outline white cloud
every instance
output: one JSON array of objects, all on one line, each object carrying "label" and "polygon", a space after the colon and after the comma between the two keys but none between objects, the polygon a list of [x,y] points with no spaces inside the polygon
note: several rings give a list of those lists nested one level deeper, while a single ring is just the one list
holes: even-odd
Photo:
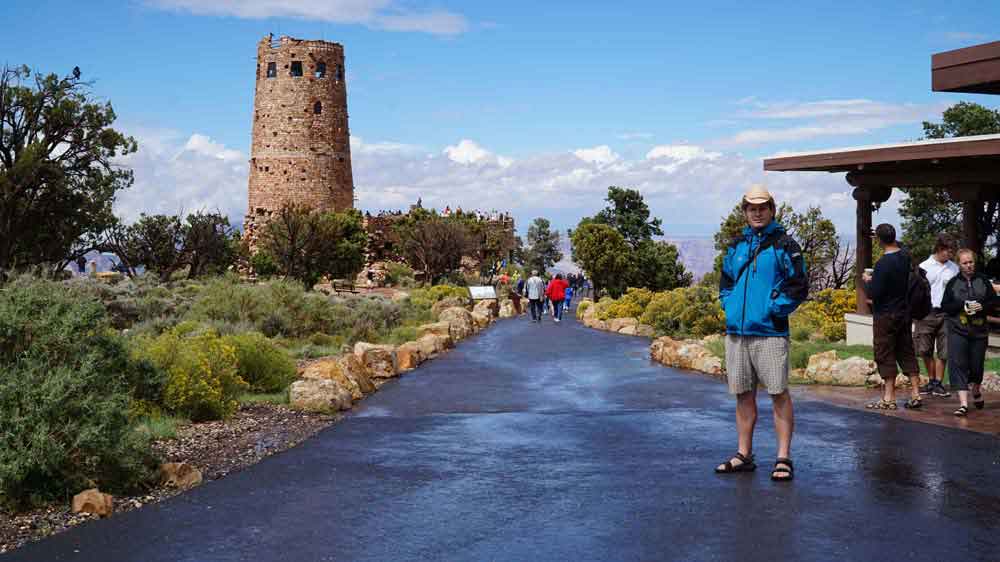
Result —
[{"label": "white cloud", "polygon": [[799,122],[779,126],[750,128],[739,131],[714,143],[722,146],[756,144],[786,141],[796,141],[826,136],[842,136],[866,134],[879,129],[901,124],[915,123],[936,118],[948,105],[944,103],[926,104],[915,104],[909,103],[895,104],[862,99],[823,100],[808,102],[762,102],[754,98],[742,99],[740,104],[751,108],[740,115],[744,118],[782,122],[793,121]]},{"label": "white cloud", "polygon": [[[723,151],[709,151],[698,145],[662,145],[635,159],[617,156],[612,163],[583,159],[569,151],[529,154],[513,160],[496,155],[469,138],[438,151],[394,142],[367,142],[356,136],[351,141],[353,170],[358,207],[365,210],[406,209],[420,198],[426,207],[510,211],[522,232],[534,217],[548,217],[561,232],[604,207],[608,186],[615,185],[638,189],[670,235],[712,234],[749,184],[765,182],[780,201],[789,201],[797,208],[818,204],[845,235],[853,234],[854,203],[842,174],[812,173],[763,173],[761,160]],[[223,212],[238,226],[246,209],[248,164],[245,154],[227,147],[203,133],[183,134],[123,128],[140,142],[140,151],[121,160],[135,171],[135,185],[119,195],[115,211],[131,222],[141,213],[178,213],[203,209]],[[891,200],[878,219],[897,222]]]},{"label": "white cloud", "polygon": [[951,31],[939,33],[939,36],[943,39],[948,41],[963,42],[985,41],[989,39],[989,35],[983,33],[963,31]]},{"label": "white cloud", "polygon": [[468,23],[463,16],[442,10],[416,12],[404,8],[395,0],[148,0],[148,4],[156,7],[188,12],[200,15],[232,16],[245,19],[292,18],[350,24],[361,24],[372,28],[393,31],[422,32],[441,35],[456,35],[468,30]]},{"label": "white cloud", "polygon": [[576,157],[586,162],[602,165],[610,164],[620,159],[620,156],[612,151],[608,145],[603,145],[590,148],[585,148],[574,150],[573,153]]},{"label": "white cloud", "polygon": [[644,132],[627,132],[618,134],[616,137],[622,140],[647,140],[653,138],[654,135],[652,133]]},{"label": "white cloud", "polygon": [[469,139],[463,139],[456,145],[446,147],[442,152],[452,161],[461,164],[476,164],[483,165],[490,164],[505,168],[511,165],[514,161],[510,158],[496,155]]},{"label": "white cloud", "polygon": [[201,210],[221,212],[229,217],[234,226],[241,225],[247,202],[248,163],[246,155],[240,151],[228,148],[205,135],[196,133],[186,136],[170,131],[152,131],[125,127],[126,131],[137,139],[140,148],[137,152],[121,159],[119,163],[132,169],[135,176],[134,185],[117,196],[115,212],[129,223],[141,214],[166,214],[187,213]]}]

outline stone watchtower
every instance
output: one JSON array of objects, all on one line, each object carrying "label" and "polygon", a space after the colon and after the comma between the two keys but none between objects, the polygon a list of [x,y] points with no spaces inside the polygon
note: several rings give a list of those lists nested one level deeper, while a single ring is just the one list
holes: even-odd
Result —
[{"label": "stone watchtower", "polygon": [[269,34],[258,43],[248,198],[249,202],[244,234],[254,241],[256,228],[270,213],[289,203],[308,206],[322,210],[341,210],[353,207],[354,188],[351,165],[343,45],[331,42],[294,39],[283,35],[277,42]]}]

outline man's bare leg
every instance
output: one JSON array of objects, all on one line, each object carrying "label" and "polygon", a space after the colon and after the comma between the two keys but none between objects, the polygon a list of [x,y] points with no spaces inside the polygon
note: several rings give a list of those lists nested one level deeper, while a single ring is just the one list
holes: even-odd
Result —
[{"label": "man's bare leg", "polygon": [[[792,437],[794,429],[794,418],[792,400],[789,392],[787,389],[780,394],[772,395],[773,411],[775,429],[778,445],[777,457],[780,458],[790,459],[790,449]],[[789,474],[783,473],[772,472],[772,476],[777,476],[778,478],[787,477]],[[793,468],[783,464],[779,464],[774,468],[783,467],[790,469]]]},{"label": "man's bare leg", "polygon": [[[738,436],[738,450],[743,456],[748,458],[753,449],[753,435],[758,413],[756,399],[756,389],[737,395],[736,417]],[[730,460],[734,466],[738,466],[743,463],[738,459],[734,458]],[[720,465],[719,468],[723,469],[725,465]]]}]

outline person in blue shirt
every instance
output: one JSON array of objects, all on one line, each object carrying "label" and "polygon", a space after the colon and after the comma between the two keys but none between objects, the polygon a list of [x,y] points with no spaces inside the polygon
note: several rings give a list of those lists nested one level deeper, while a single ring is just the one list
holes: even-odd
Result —
[{"label": "person in blue shirt", "polygon": [[794,471],[790,451],[794,423],[792,402],[788,389],[789,365],[789,316],[808,295],[808,280],[805,263],[799,246],[775,219],[776,207],[773,196],[762,186],[752,186],[744,195],[741,206],[747,225],[729,245],[722,265],[720,280],[720,300],[726,316],[726,367],[729,391],[737,397],[736,416],[738,436],[738,451],[732,458],[716,468],[717,473],[749,472],[756,469],[753,453],[753,437],[757,416],[756,394],[758,385],[763,385],[772,399],[777,446],[777,458],[770,478],[777,481],[792,480]]},{"label": "person in blue shirt", "polygon": [[572,285],[569,285],[565,290],[565,297],[563,302],[564,306],[564,311],[568,312],[571,307],[571,303],[574,292]]}]

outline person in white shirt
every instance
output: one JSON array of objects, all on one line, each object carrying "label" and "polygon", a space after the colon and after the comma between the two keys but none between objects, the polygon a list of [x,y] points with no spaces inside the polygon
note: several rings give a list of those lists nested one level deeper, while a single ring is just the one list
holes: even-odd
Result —
[{"label": "person in white shirt", "polygon": [[914,333],[914,346],[918,356],[922,357],[928,373],[929,382],[920,389],[920,393],[941,397],[947,397],[951,394],[942,384],[947,356],[947,328],[945,324],[946,314],[940,309],[947,282],[959,273],[959,268],[952,260],[955,250],[955,241],[949,234],[940,234],[935,243],[933,255],[920,264],[930,285],[932,310],[924,319],[916,321]]}]

